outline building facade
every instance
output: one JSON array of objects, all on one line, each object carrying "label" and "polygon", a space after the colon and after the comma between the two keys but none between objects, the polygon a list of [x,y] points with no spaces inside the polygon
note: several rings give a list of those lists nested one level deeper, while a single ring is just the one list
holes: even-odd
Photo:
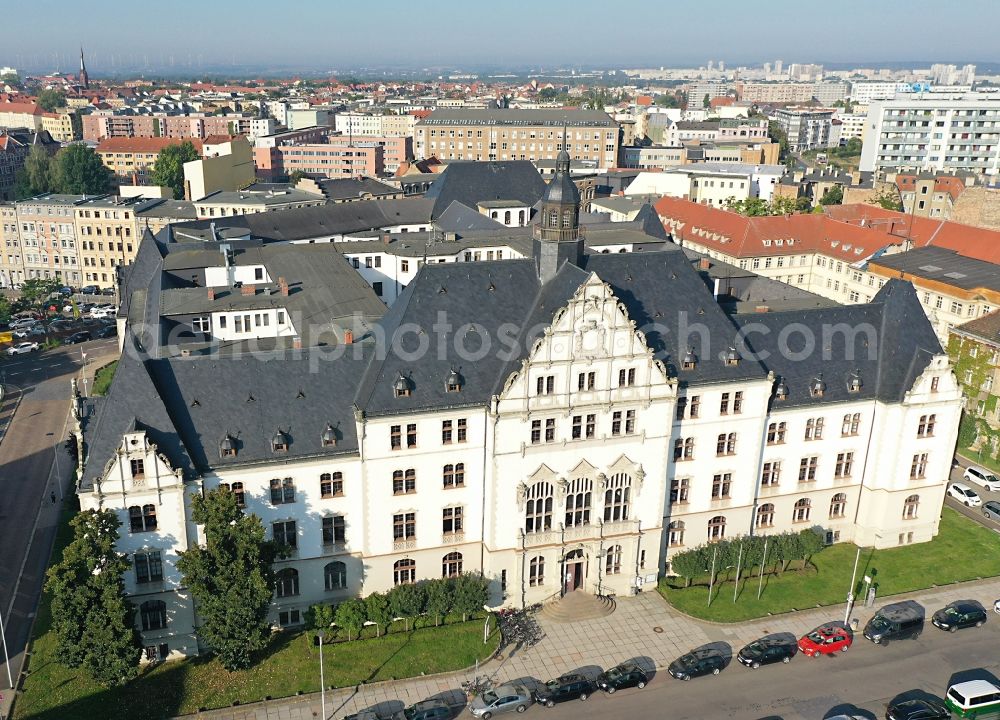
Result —
[{"label": "building facade", "polygon": [[[956,375],[966,398],[965,410],[986,422],[992,430],[1000,429],[1000,309],[987,315],[951,328],[949,335],[948,351],[955,368]],[[1000,447],[993,447],[984,449],[996,456]]]},{"label": "building facade", "polygon": [[93,199],[81,198],[74,206],[76,232],[82,276],[81,280],[84,284],[107,288],[117,287],[116,267],[128,265],[134,260],[139,239],[137,221],[134,207],[138,202],[134,199],[124,200],[117,197],[104,197]]},{"label": "building facade", "polygon": [[95,150],[104,164],[114,175],[117,182],[123,185],[152,185],[152,171],[158,155],[164,148],[190,141],[201,154],[202,142],[199,138],[133,137],[113,137],[101,141]]},{"label": "building facade", "polygon": [[45,194],[16,204],[25,279],[37,278],[56,279],[68,284],[78,286],[82,279],[82,269],[77,241],[75,221],[75,207],[82,197],[73,195]]},{"label": "building facade", "polygon": [[567,134],[567,149],[573,160],[592,160],[601,169],[614,167],[618,159],[619,131],[617,123],[604,112],[577,110],[495,110],[440,109],[417,121],[414,130],[414,154],[421,158],[436,157],[440,160],[552,160],[563,148],[563,127]]},{"label": "building facade", "polygon": [[818,109],[799,107],[777,109],[774,114],[774,119],[786,134],[790,150],[798,152],[835,146],[839,143],[832,140],[832,122],[835,110]]}]

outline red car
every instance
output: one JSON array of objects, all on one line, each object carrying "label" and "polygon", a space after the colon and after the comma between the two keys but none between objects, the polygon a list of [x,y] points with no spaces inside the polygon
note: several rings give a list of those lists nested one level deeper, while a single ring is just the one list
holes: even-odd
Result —
[{"label": "red car", "polygon": [[798,642],[798,647],[803,654],[810,657],[817,657],[821,654],[832,654],[839,651],[846,652],[850,647],[853,641],[853,635],[843,627],[835,626],[821,626],[800,638]]}]

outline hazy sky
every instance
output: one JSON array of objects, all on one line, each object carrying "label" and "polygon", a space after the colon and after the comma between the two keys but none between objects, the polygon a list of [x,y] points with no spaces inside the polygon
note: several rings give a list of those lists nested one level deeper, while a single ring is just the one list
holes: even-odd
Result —
[{"label": "hazy sky", "polygon": [[[74,70],[79,44],[85,45],[90,73],[101,74],[128,66],[171,67],[178,71],[211,65],[308,66],[320,70],[365,66],[492,65],[516,67],[565,64],[612,66],[702,64],[711,59],[732,65],[758,63],[766,60],[873,63],[879,61],[934,60],[987,62],[1000,60],[996,32],[1000,24],[1000,0],[829,0],[809,3],[802,0],[662,0],[640,4],[602,0],[495,0],[487,4],[474,0],[351,0],[176,0],[164,3],[93,0],[36,0],[2,14],[7,27],[0,49],[0,65]],[[13,0],[0,0],[0,9]]]}]

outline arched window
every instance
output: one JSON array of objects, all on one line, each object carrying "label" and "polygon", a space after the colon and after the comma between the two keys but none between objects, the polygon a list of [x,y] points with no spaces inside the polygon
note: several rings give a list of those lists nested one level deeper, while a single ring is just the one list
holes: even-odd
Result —
[{"label": "arched window", "polygon": [[156,509],[154,504],[148,504],[143,506],[132,506],[128,508],[130,528],[130,532],[135,533],[142,532],[155,531],[157,526]]},{"label": "arched window", "polygon": [[444,556],[442,562],[442,577],[447,578],[453,578],[462,574],[463,568],[463,555],[459,552],[451,552]]},{"label": "arched window", "polygon": [[166,628],[167,624],[167,620],[166,605],[164,601],[158,600],[151,600],[143,602],[140,606],[140,612],[141,626],[143,631],[157,630]]},{"label": "arched window", "polygon": [[774,504],[770,503],[764,503],[758,507],[756,515],[756,527],[761,528],[772,527],[774,523],[774,517],[775,511]]},{"label": "arched window", "polygon": [[276,582],[276,594],[278,598],[290,597],[299,595],[299,578],[298,571],[293,568],[286,568],[277,572],[275,576]]},{"label": "arched window", "polygon": [[464,463],[459,463],[455,464],[448,464],[443,467],[443,486],[446,488],[459,487],[464,486]]},{"label": "arched window", "polygon": [[520,226],[524,226],[525,224],[525,210],[520,210],[518,214],[518,221]]},{"label": "arched window", "polygon": [[590,519],[592,495],[592,481],[587,478],[577,478],[569,484],[567,490],[565,520],[565,527],[575,527],[590,524]]},{"label": "arched window", "polygon": [[626,473],[617,473],[609,479],[605,493],[604,522],[611,522],[628,520],[629,516],[631,477]]},{"label": "arched window", "polygon": [[551,529],[552,523],[553,489],[552,484],[545,482],[539,482],[528,489],[525,528],[526,533],[546,531]]},{"label": "arched window", "polygon": [[685,523],[682,521],[673,521],[669,523],[668,530],[668,541],[670,546],[682,546],[684,543],[684,537]]},{"label": "arched window", "polygon": [[710,542],[718,541],[725,537],[726,525],[726,520],[725,516],[715,516],[708,521],[708,538]]},{"label": "arched window", "polygon": [[332,473],[322,473],[320,476],[320,483],[321,497],[326,498],[337,497],[343,495],[343,481],[341,472],[336,472]]},{"label": "arched window", "polygon": [[543,585],[544,581],[545,561],[543,556],[536,556],[529,561],[529,586],[533,587]]},{"label": "arched window", "polygon": [[903,513],[903,519],[915,519],[918,515],[919,499],[919,495],[914,494],[906,498],[904,502]]},{"label": "arched window", "polygon": [[622,549],[620,545],[614,545],[608,549],[606,557],[605,575],[620,574],[621,570],[622,553]]},{"label": "arched window", "polygon": [[334,590],[347,589],[347,576],[345,563],[338,561],[334,561],[325,565],[324,570],[324,579],[325,589],[329,591]]},{"label": "arched window", "polygon": [[511,211],[507,210],[504,214],[504,224],[509,226],[511,222]]},{"label": "arched window", "polygon": [[830,518],[841,518],[845,516],[846,511],[847,495],[844,493],[837,493],[832,497],[830,507]]},{"label": "arched window", "polygon": [[395,562],[393,568],[393,577],[394,585],[411,584],[416,582],[416,563],[414,559],[405,558]]},{"label": "arched window", "polygon": [[811,501],[807,498],[802,498],[795,502],[793,510],[793,522],[801,522],[808,521],[809,519],[811,507]]}]

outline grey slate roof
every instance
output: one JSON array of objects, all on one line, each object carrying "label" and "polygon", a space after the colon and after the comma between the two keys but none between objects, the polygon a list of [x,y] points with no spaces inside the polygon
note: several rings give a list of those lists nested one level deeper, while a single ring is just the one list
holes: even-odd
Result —
[{"label": "grey slate roof", "polygon": [[932,280],[966,290],[972,290],[983,288],[1000,291],[1000,274],[996,264],[960,255],[956,251],[936,246],[917,247],[902,253],[883,255],[872,261],[875,264],[903,272],[913,276]]},{"label": "grey slate roof", "polygon": [[[942,353],[942,349],[910,282],[891,279],[873,299],[872,303],[799,311],[739,315],[734,319],[746,334],[747,346],[762,359],[762,364],[786,382],[790,391],[786,401],[775,400],[776,407],[816,405],[860,399],[877,399],[889,403],[899,402],[933,355]],[[803,359],[787,359],[778,347],[781,331],[792,323],[798,323],[815,341],[815,351],[807,353],[805,335],[801,331],[787,334],[787,351],[806,355]],[[809,392],[810,383],[820,375],[826,384],[826,391],[822,397],[812,397]],[[850,373],[859,371],[863,387],[859,393],[849,393],[847,383]]]},{"label": "grey slate roof", "polygon": [[399,188],[391,186],[369,177],[343,178],[319,179],[315,180],[326,198],[333,201],[359,200],[367,196],[376,197],[383,195],[396,195],[401,192]]},{"label": "grey slate roof", "polygon": [[489,162],[460,161],[449,163],[447,167],[437,178],[425,194],[425,199],[434,202],[430,217],[437,219],[455,201],[474,209],[481,201],[504,200],[516,200],[533,207],[542,197],[546,188],[546,183],[530,161],[511,161]]},{"label": "grey slate roof", "polygon": [[501,223],[456,200],[451,203],[435,220],[435,225],[443,232],[457,232],[475,230],[487,230],[504,231],[508,228]]}]

